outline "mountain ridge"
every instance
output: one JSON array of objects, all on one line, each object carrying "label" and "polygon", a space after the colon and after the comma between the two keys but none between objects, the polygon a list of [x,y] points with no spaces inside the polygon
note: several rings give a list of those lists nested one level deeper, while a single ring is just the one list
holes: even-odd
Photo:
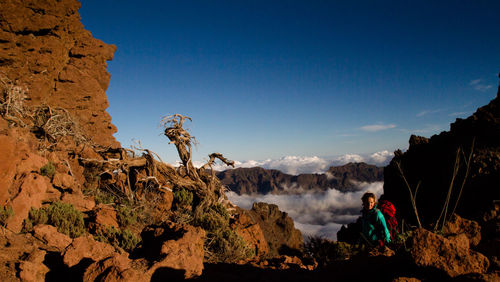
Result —
[{"label": "mountain ridge", "polygon": [[231,169],[216,173],[223,185],[227,186],[229,190],[239,194],[287,194],[300,193],[308,191],[325,191],[328,189],[333,188],[344,192],[355,191],[357,182],[374,182],[383,181],[383,168],[361,162],[362,163],[350,163],[340,166],[332,166],[324,174],[305,174],[293,175],[285,173],[275,169],[267,169],[259,167]]}]

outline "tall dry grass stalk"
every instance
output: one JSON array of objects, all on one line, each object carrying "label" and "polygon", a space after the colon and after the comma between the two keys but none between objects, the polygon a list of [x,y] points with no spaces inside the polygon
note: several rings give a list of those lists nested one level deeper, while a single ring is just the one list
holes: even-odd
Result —
[{"label": "tall dry grass stalk", "polygon": [[450,215],[450,216],[454,214],[461,197],[464,186],[465,186],[466,180],[470,171],[470,167],[472,159],[475,143],[475,136],[472,141],[471,147],[468,158],[465,158],[465,153],[462,151],[465,163],[466,163],[466,170],[463,181],[462,182],[458,196],[453,209]]},{"label": "tall dry grass stalk", "polygon": [[[457,149],[454,168],[447,195],[443,208],[441,212],[440,216],[436,222],[434,227],[434,231],[438,231],[437,230],[439,226],[441,231],[444,227],[444,226],[449,219],[455,212],[462,194],[470,169],[471,162],[473,154],[475,142],[475,138],[473,138],[470,151],[468,156],[466,159],[464,151],[461,148]],[[449,205],[454,184],[457,175],[460,167],[460,163],[461,155],[463,155],[464,161],[466,165],[466,169],[464,177],[461,184],[460,190],[451,213],[450,213],[448,217],[448,213]]]},{"label": "tall dry grass stalk", "polygon": [[417,186],[413,192],[410,185],[407,180],[403,171],[401,167],[400,162],[396,162],[396,164],[401,175],[408,189],[410,196],[411,203],[415,214],[418,225],[419,228],[423,227],[422,226],[418,213],[417,207],[416,204],[416,197],[418,192],[419,186],[420,188],[421,181],[418,182]]}]

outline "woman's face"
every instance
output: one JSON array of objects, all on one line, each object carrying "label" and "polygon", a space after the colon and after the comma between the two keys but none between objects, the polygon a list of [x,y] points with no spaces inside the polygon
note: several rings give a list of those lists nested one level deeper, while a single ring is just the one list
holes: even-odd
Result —
[{"label": "woman's face", "polygon": [[368,211],[374,208],[375,204],[375,200],[374,199],[370,197],[370,198],[365,199],[363,202],[363,206],[366,211]]}]

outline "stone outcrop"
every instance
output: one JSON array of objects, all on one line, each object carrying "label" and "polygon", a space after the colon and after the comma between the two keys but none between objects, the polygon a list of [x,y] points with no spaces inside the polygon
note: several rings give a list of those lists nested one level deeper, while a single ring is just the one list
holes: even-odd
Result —
[{"label": "stone outcrop", "polygon": [[465,234],[469,241],[471,246],[476,246],[480,243],[481,239],[481,228],[478,223],[478,222],[462,218],[454,213],[449,221],[447,221],[443,229],[443,233],[447,236],[453,235],[454,236],[461,234]]},{"label": "stone outcrop", "polygon": [[94,261],[99,261],[105,258],[109,257],[113,255],[115,251],[113,247],[107,244],[100,242],[94,240],[91,235],[84,237],[79,237],[73,240],[72,244],[68,247],[64,253],[63,260],[65,264],[69,267],[76,265],[84,258],[93,260]]},{"label": "stone outcrop", "polygon": [[68,236],[64,234],[58,232],[56,227],[49,225],[36,225],[33,229],[33,236],[46,244],[46,246],[54,248],[58,251],[62,252],[71,244],[73,240]]},{"label": "stone outcrop", "polygon": [[248,214],[254,221],[258,223],[269,246],[269,253],[271,256],[284,255],[295,255],[303,250],[304,241],[301,232],[294,227],[293,221],[286,212],[281,212],[277,205],[264,203],[254,203]]},{"label": "stone outcrop", "polygon": [[216,173],[223,184],[227,186],[230,190],[239,194],[283,194],[302,193],[308,191],[325,191],[329,189],[336,189],[342,191],[352,191],[356,189],[356,183],[363,182],[372,182],[383,181],[383,168],[363,163],[350,163],[342,166],[332,167],[324,174],[308,174],[290,175],[277,170],[260,168],[261,167],[232,169]]},{"label": "stone outcrop", "polygon": [[144,258],[142,262],[143,267],[142,271],[146,277],[155,277],[160,280],[166,269],[182,271],[184,278],[192,278],[202,274],[203,268],[204,248],[203,248],[205,233],[201,228],[188,225],[181,226],[171,222],[167,222],[159,226],[152,226],[145,228],[141,234],[143,245],[142,249]]},{"label": "stone outcrop", "polygon": [[419,214],[424,226],[430,226],[436,222],[443,208],[452,179],[454,166],[458,149],[460,158],[459,167],[454,183],[454,188],[451,195],[448,215],[450,215],[460,193],[460,188],[467,172],[467,161],[471,151],[473,152],[467,177],[456,211],[460,215],[467,218],[478,220],[491,205],[492,201],[500,199],[500,190],[497,185],[500,181],[500,88],[497,96],[487,105],[480,108],[471,116],[466,119],[457,119],[450,127],[450,131],[443,132],[428,139],[423,137],[411,136],[407,152],[396,151],[395,156],[389,165],[385,169],[384,191],[386,198],[394,203],[401,216],[407,222],[416,223],[408,190],[397,166],[398,162],[404,174],[413,191],[420,182],[416,203]]},{"label": "stone outcrop", "polygon": [[469,241],[466,235],[462,234],[446,238],[442,236],[433,233],[424,229],[417,229],[414,233],[411,242],[412,242],[411,255],[413,262],[420,267],[431,267],[445,272],[448,276],[453,277],[460,275],[471,273],[485,273],[489,266],[489,260],[483,255],[470,249]]},{"label": "stone outcrop", "polygon": [[269,247],[262,230],[259,224],[250,217],[245,210],[239,209],[238,208],[238,212],[235,216],[234,222],[231,225],[231,229],[235,231],[238,235],[242,237],[245,242],[254,250],[256,256],[261,257],[266,256],[269,252]]},{"label": "stone outcrop", "polygon": [[0,75],[5,85],[7,82],[24,87],[26,90],[24,102],[29,106],[47,105],[52,108],[63,108],[67,110],[81,129],[85,137],[99,145],[116,147],[120,145],[111,134],[116,133],[116,127],[111,124],[111,118],[105,110],[109,105],[105,94],[110,78],[106,70],[106,61],[111,60],[116,47],[105,43],[92,37],[91,33],[83,28],[78,11],[80,4],[77,0],[58,1],[54,0],[41,1],[33,0],[0,1]]},{"label": "stone outcrop", "polygon": [[116,281],[128,281],[132,282],[149,281],[143,274],[131,267],[131,261],[126,254],[115,254],[114,256],[106,258],[100,261],[95,262],[88,267],[85,272],[83,276],[83,281],[109,281],[107,282]]}]

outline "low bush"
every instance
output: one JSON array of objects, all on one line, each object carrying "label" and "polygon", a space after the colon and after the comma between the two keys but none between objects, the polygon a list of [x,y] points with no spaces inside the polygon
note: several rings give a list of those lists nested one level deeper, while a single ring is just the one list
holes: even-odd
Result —
[{"label": "low bush", "polygon": [[347,260],[360,252],[362,247],[357,245],[352,245],[345,242],[333,241],[320,237],[309,237],[305,245],[305,249],[306,253],[313,257],[317,261],[319,266],[326,266],[334,262],[339,261]]},{"label": "low bush", "polygon": [[0,224],[1,226],[5,226],[6,223],[9,218],[14,215],[13,209],[9,206],[10,207],[6,207],[2,206],[1,208],[0,206]]},{"label": "low bush", "polygon": [[58,232],[65,234],[73,238],[78,237],[84,233],[85,233],[85,229],[83,215],[80,211],[76,210],[73,205],[56,201],[49,206],[38,209],[31,208],[28,218],[24,222],[24,231],[30,232],[35,225],[40,224],[49,224],[57,227]]},{"label": "low bush", "polygon": [[120,205],[116,207],[117,215],[117,220],[120,226],[125,227],[136,223],[137,221],[138,216],[135,210],[128,205]]},{"label": "low bush", "polygon": [[206,246],[206,257],[208,261],[229,263],[233,263],[239,260],[250,258],[255,256],[255,251],[247,245],[243,238],[236,233],[232,230],[227,227],[227,228],[213,232],[209,232],[207,235]]},{"label": "low bush", "polygon": [[226,209],[222,205],[218,204],[212,206],[202,215],[200,217],[195,219],[195,225],[202,227],[205,230],[209,232],[215,232],[219,230],[225,230],[229,225],[229,215]]},{"label": "low bush", "polygon": [[41,175],[46,176],[50,178],[52,178],[54,175],[56,170],[55,166],[52,162],[48,162],[47,164],[40,168],[40,171]]},{"label": "low bush", "polygon": [[236,233],[230,229],[230,218],[229,214],[224,206],[220,204],[216,204],[209,207],[204,213],[193,220],[193,224],[202,228],[206,231],[207,237],[205,241],[205,248],[206,260],[210,262],[220,262],[231,263],[243,259],[255,256],[255,251],[247,245],[247,243]]},{"label": "low bush", "polygon": [[106,204],[111,204],[115,202],[116,201],[116,197],[111,193],[107,191],[97,188],[95,191],[94,197],[97,204],[101,204],[99,203]]},{"label": "low bush", "polygon": [[173,201],[174,207],[178,209],[181,208],[185,207],[189,207],[192,205],[193,201],[193,193],[183,188],[179,189],[178,189],[173,192]]},{"label": "low bush", "polygon": [[99,229],[94,236],[95,239],[102,242],[107,243],[114,246],[114,247],[121,248],[126,251],[130,252],[136,248],[141,241],[141,239],[137,236],[128,230],[127,229],[123,230],[112,227],[109,227],[105,229]]}]

